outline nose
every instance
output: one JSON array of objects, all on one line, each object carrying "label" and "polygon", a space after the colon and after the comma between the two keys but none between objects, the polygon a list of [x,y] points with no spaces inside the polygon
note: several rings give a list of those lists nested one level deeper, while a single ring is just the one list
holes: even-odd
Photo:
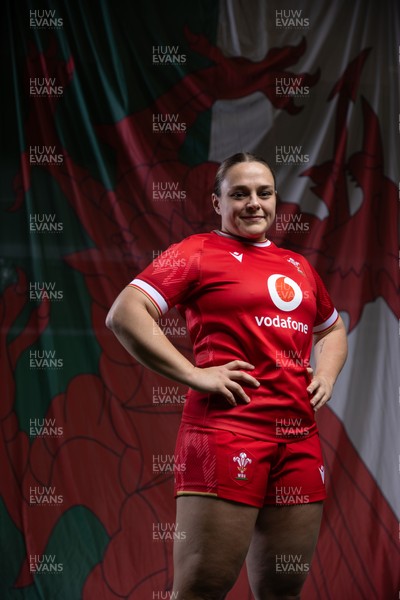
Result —
[{"label": "nose", "polygon": [[256,192],[252,192],[250,196],[247,203],[247,206],[251,208],[258,208],[260,205],[257,193]]}]

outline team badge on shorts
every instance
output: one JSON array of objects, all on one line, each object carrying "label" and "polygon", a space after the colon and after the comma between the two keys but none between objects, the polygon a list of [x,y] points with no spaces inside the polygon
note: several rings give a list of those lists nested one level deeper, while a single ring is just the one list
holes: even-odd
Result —
[{"label": "team badge on shorts", "polygon": [[230,473],[232,478],[240,485],[244,485],[249,482],[252,478],[254,470],[254,466],[255,460],[253,456],[248,452],[244,450],[240,450],[240,451],[231,455],[230,462]]}]

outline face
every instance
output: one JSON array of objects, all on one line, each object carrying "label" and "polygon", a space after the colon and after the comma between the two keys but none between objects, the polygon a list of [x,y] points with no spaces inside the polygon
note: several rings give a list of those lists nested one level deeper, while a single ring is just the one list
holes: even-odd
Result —
[{"label": "face", "polygon": [[274,181],[272,173],[264,164],[257,162],[243,162],[232,166],[227,172],[221,184],[221,193],[220,197],[213,194],[212,199],[214,208],[221,217],[221,231],[257,242],[265,241],[267,231],[275,218],[276,200]]}]

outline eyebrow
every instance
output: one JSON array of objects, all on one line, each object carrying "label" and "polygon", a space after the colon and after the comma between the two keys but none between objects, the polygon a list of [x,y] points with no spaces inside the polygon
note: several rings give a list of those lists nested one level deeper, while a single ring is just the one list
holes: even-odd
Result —
[{"label": "eyebrow", "polygon": [[[228,189],[233,190],[248,189],[249,186],[248,186],[244,184],[240,184],[232,186]],[[263,184],[258,186],[257,185],[257,189],[268,189],[275,190],[274,185],[270,184]]]}]

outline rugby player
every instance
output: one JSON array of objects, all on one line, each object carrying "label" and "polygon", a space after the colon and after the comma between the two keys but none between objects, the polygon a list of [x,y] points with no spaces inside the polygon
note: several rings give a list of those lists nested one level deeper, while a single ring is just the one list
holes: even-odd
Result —
[{"label": "rugby player", "polygon": [[[176,464],[186,468],[176,470],[177,526],[187,537],[174,545],[174,591],[181,600],[223,599],[234,584],[245,560],[251,588],[256,600],[299,599],[318,537],[325,491],[323,459],[314,415],[331,398],[333,387],[347,356],[346,329],[316,271],[303,256],[276,246],[265,235],[276,217],[276,178],[264,159],[244,152],[225,159],[217,172],[212,202],[221,219],[220,230],[191,236],[167,249],[123,290],[110,309],[106,322],[129,353],[146,367],[189,387],[176,446]],[[185,358],[158,328],[156,321],[174,306],[185,316],[193,346],[195,365]],[[310,370],[310,355],[314,341],[315,371]]]}]

